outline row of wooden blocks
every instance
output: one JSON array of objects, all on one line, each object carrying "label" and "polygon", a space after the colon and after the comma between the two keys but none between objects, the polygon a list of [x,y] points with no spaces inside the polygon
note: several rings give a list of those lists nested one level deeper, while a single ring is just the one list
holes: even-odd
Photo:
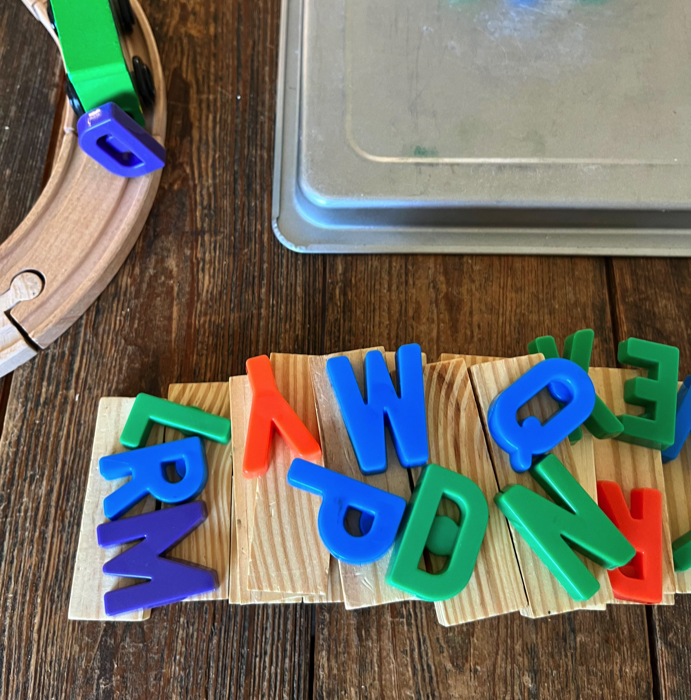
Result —
[{"label": "row of wooden blocks", "polygon": [[[205,443],[210,478],[200,498],[207,503],[209,518],[171,551],[170,556],[217,570],[221,585],[215,590],[186,600],[228,600],[233,604],[310,602],[342,603],[350,610],[411,599],[411,595],[384,582],[390,555],[372,564],[357,566],[335,560],[322,545],[317,526],[320,498],[287,485],[286,474],[294,456],[280,437],[274,437],[269,471],[262,477],[247,480],[242,473],[245,438],[253,395],[247,378],[239,375],[226,383],[171,385],[167,399],[231,419],[232,444]],[[469,477],[480,487],[489,505],[489,523],[470,583],[455,598],[434,603],[440,624],[451,625],[517,611],[529,617],[540,617],[580,609],[601,609],[616,602],[606,571],[589,560],[581,558],[601,585],[597,594],[585,602],[574,601],[496,507],[493,496],[514,483],[546,495],[528,473],[515,473],[506,454],[485,431],[489,406],[496,396],[544,358],[538,354],[509,359],[445,354],[436,363],[423,363],[430,461]],[[691,529],[691,447],[686,445],[678,458],[663,467],[659,451],[614,440],[596,440],[584,429],[584,438],[572,446],[566,439],[553,452],[594,500],[597,480],[615,481],[629,502],[632,489],[653,487],[663,494],[663,604],[673,604],[675,593],[691,593],[691,571],[674,574],[671,542]],[[387,435],[388,471],[367,478],[362,474],[326,371],[327,358],[273,353],[271,363],[278,389],[321,445],[323,466],[408,499],[421,470],[401,468],[391,437]],[[96,527],[105,521],[102,500],[124,482],[104,480],[99,474],[99,458],[122,450],[119,439],[134,398],[103,398],[99,409],[69,611],[70,619],[106,620],[103,593],[128,582],[103,576],[102,565],[115,554],[97,547]],[[589,373],[597,393],[616,415],[637,410],[624,403],[624,383],[640,371],[591,367]],[[557,407],[544,391],[518,412],[547,420]],[[346,353],[362,389],[366,349]],[[181,439],[181,433],[157,425],[148,444]],[[423,566],[436,572],[441,561],[428,552]],[[147,619],[149,610],[114,618],[130,620]],[[132,514],[157,508],[150,496]],[[395,374],[395,354],[384,352],[389,372]],[[458,518],[443,500],[439,512]]]}]

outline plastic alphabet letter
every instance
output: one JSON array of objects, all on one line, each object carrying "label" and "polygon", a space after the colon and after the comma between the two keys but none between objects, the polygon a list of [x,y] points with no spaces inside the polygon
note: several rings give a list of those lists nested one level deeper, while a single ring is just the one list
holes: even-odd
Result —
[{"label": "plastic alphabet letter", "polygon": [[262,355],[247,360],[246,367],[248,378],[253,392],[251,409],[248,425],[243,463],[243,474],[247,479],[262,476],[268,471],[273,433],[276,428],[283,439],[288,445],[292,452],[306,459],[318,459],[321,455],[321,447],[286,400],[280,393],[276,384],[269,357]]},{"label": "plastic alphabet letter", "polygon": [[676,539],[672,544],[674,568],[675,572],[683,572],[691,569],[691,530],[684,535]]},{"label": "plastic alphabet letter", "polygon": [[229,420],[206,412],[196,407],[182,405],[157,397],[141,393],[136,398],[120,438],[121,445],[133,449],[141,448],[146,444],[154,423],[179,430],[186,435],[194,435],[225,444],[230,440],[231,428]]},{"label": "plastic alphabet letter", "polygon": [[688,391],[691,386],[691,374],[685,378],[685,379],[677,394],[677,404],[675,426],[675,436],[674,443],[662,452],[662,462],[665,463],[675,460],[679,455],[691,431],[691,393]]},{"label": "plastic alphabet letter", "polygon": [[160,143],[114,102],[110,102],[82,115],[78,121],[78,138],[81,149],[88,155],[110,172],[118,176],[130,178],[148,174],[165,166],[166,150]]},{"label": "plastic alphabet letter", "polygon": [[615,599],[648,604],[659,604],[663,598],[662,527],[662,495],[659,490],[649,488],[635,489],[631,490],[631,508],[630,513],[620,486],[616,482],[606,481],[597,481],[598,504],[603,511],[626,538],[636,548],[636,554],[628,565],[608,572]]},{"label": "plastic alphabet letter", "polygon": [[180,601],[190,596],[214,590],[218,585],[216,572],[203,568],[166,559],[159,556],[183,539],[207,518],[205,502],[201,501],[194,502],[99,525],[97,529],[98,546],[106,548],[138,540],[142,541],[109,561],[103,567],[103,572],[108,575],[147,579],[147,583],[137,584],[107,592],[104,597],[106,615],[116,615],[136,610],[156,607]]},{"label": "plastic alphabet letter", "polygon": [[[596,395],[595,405],[590,416],[584,423],[592,435],[599,439],[608,439],[616,436],[623,431],[623,425],[602,400]],[[579,365],[587,373],[589,369],[594,337],[594,332],[590,329],[579,330],[565,339],[563,357]],[[529,353],[542,353],[546,359],[559,357],[557,346],[553,336],[542,336],[531,342],[528,346]],[[565,401],[564,388],[555,381],[548,386],[551,396],[562,405]],[[583,438],[580,426],[570,434],[569,439],[572,444]]]},{"label": "plastic alphabet letter", "polygon": [[[350,564],[365,564],[374,562],[383,557],[393,544],[406,506],[405,499],[301,459],[294,459],[288,472],[287,480],[290,485],[322,497],[318,518],[318,525],[320,536],[325,546],[335,558]],[[367,533],[359,537],[351,535],[345,528],[345,517],[349,508],[370,514],[371,519]]]},{"label": "plastic alphabet letter", "polygon": [[[431,463],[424,468],[406,510],[403,524],[396,539],[386,578],[387,583],[427,601],[442,601],[453,597],[464,589],[471,577],[488,523],[489,512],[487,502],[480,488],[469,478]],[[442,572],[433,574],[420,570],[418,565],[435,522],[447,522],[436,520],[436,512],[442,496],[458,504],[461,514],[460,526],[453,547]]]},{"label": "plastic alphabet letter", "polygon": [[566,590],[572,598],[580,601],[590,599],[599,589],[599,583],[574,552],[572,548],[609,570],[623,566],[634,557],[636,551],[555,455],[548,455],[531,469],[531,475],[555,502],[550,501],[521,485],[514,485],[494,496],[497,506]]},{"label": "plastic alphabet letter", "polygon": [[675,433],[679,356],[679,350],[674,347],[635,338],[630,338],[619,345],[618,358],[621,363],[648,369],[648,377],[638,377],[626,381],[624,391],[624,399],[626,403],[645,407],[645,412],[641,417],[625,414],[619,417],[624,426],[624,430],[616,439],[654,449],[664,450],[675,442]]},{"label": "plastic alphabet letter", "polygon": [[[592,381],[584,370],[569,360],[557,358],[543,361],[533,367],[494,399],[487,414],[490,433],[499,446],[509,453],[512,467],[516,472],[523,472],[531,468],[533,456],[543,455],[553,449],[590,415],[595,403],[595,393]],[[516,418],[517,410],[552,382],[558,382],[569,394],[569,400],[561,410],[543,425],[538,418],[531,416],[525,419],[521,425]]]},{"label": "plastic alphabet letter", "polygon": [[403,467],[415,467],[427,464],[429,454],[421,350],[419,344],[401,345],[396,354],[396,368],[400,390],[400,397],[394,387],[382,353],[376,350],[368,352],[365,359],[366,402],[362,396],[349,360],[345,357],[330,358],[327,362],[327,372],[362,472],[367,476],[387,471],[385,428],[387,420],[390,427],[399,461]]},{"label": "plastic alphabet letter", "polygon": [[[107,456],[100,459],[99,466],[101,475],[108,481],[130,476],[131,479],[105,498],[103,503],[105,516],[111,520],[117,519],[148,494],[165,503],[176,504],[192,499],[201,493],[206,484],[208,473],[205,452],[199,437],[185,439]],[[174,464],[181,481],[173,483],[166,478],[166,467],[169,464]]]}]

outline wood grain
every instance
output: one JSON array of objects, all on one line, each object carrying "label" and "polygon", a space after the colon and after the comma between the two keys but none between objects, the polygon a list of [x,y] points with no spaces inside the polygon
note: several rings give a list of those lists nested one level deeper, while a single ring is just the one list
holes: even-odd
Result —
[{"label": "wood grain", "polygon": [[[62,334],[96,299],[125,260],[141,231],[151,208],[161,177],[161,170],[136,178],[123,178],[110,173],[84,153],[78,146],[75,114],[65,105],[61,140],[49,180],[34,207],[10,237],[0,245],[0,290],[6,292],[16,274],[33,269],[42,275],[44,285],[40,294],[17,305],[12,312],[13,318],[38,347],[45,347]],[[134,30],[124,39],[132,54],[138,54],[150,67],[157,95],[153,111],[147,118],[147,126],[152,136],[162,143],[165,137],[167,114],[165,81],[153,33],[138,2],[134,0],[132,6],[136,21]],[[27,353],[14,338],[11,346],[16,352],[8,355],[10,347],[0,347],[0,375],[11,371]]]},{"label": "wood grain", "polygon": [[441,353],[439,361],[443,362],[456,359],[463,359],[465,362],[467,367],[469,368],[478,364],[500,360],[504,358],[481,355],[467,355],[463,354]]},{"label": "wood grain", "polygon": [[[327,595],[330,553],[321,542],[317,522],[321,499],[305,491],[292,487],[287,483],[286,476],[294,455],[279,435],[274,435],[268,473],[257,479],[253,529],[250,551],[248,587],[252,590],[286,593]],[[308,356],[272,353],[271,362],[278,390],[319,443],[319,433]]]},{"label": "wood grain", "polygon": [[[672,542],[691,530],[691,440],[686,440],[677,459],[662,465],[662,469],[664,477],[666,501],[669,519],[670,537]],[[691,593],[691,569],[686,572],[675,572],[676,593]],[[681,388],[682,382],[678,382]]]},{"label": "wood grain", "polygon": [[[494,503],[498,488],[482,425],[465,362],[461,359],[427,365],[424,370],[430,462],[467,476],[481,488],[489,506],[489,522],[472,577],[463,591],[451,599],[434,603],[440,623],[449,626],[516,611],[528,605],[518,564],[506,520]],[[439,512],[452,517],[453,513],[440,508]]]},{"label": "wood grain", "polygon": [[[250,591],[248,586],[250,544],[252,540],[257,486],[257,480],[247,479],[243,476],[241,468],[233,468],[232,481],[232,515],[229,602],[238,604],[261,603],[297,602],[302,598],[266,591]],[[230,377],[229,381],[231,412],[233,465],[242,465],[244,453],[248,418],[251,409],[252,391],[247,376]]]},{"label": "wood grain", "polygon": [[[387,430],[387,471],[381,474],[366,477],[362,474],[326,370],[326,363],[330,357],[343,356],[348,357],[362,391],[364,381],[364,359],[369,349],[365,349],[321,357],[310,357],[310,365],[323,453],[324,465],[329,469],[403,497],[408,500],[410,496],[410,484],[406,470],[401,467],[395,455],[395,450]],[[348,610],[410,599],[410,595],[385,583],[385,577],[390,557],[390,553],[371,565],[355,566],[339,562],[344,601]],[[375,351],[384,351],[378,347]]]},{"label": "wood grain", "polygon": [[[222,444],[206,439],[204,443],[208,472],[207,484],[197,500],[202,500],[206,503],[208,516],[204,522],[171,550],[170,556],[215,570],[218,576],[219,586],[215,590],[187,598],[186,602],[205,600],[225,600],[229,598],[230,584],[230,549],[232,470],[232,443]],[[167,400],[186,406],[192,406],[221,417],[230,418],[230,396],[228,382],[190,384],[170,384]],[[165,428],[165,442],[183,439],[184,435],[175,429]]]},{"label": "wood grain", "polygon": [[[635,488],[653,488],[661,491],[663,504],[662,514],[663,544],[663,597],[662,604],[673,605],[676,588],[671,545],[670,526],[663,468],[660,451],[634,445],[617,440],[594,440],[595,469],[598,480],[614,481],[620,485],[626,501],[630,505],[631,491]],[[589,373],[598,395],[616,415],[640,410],[624,403],[624,385],[627,380],[641,375],[641,371],[603,368],[591,368]],[[635,604],[628,601],[614,600],[616,603]]]},{"label": "wood grain", "polygon": [[[680,352],[680,379],[691,373],[691,259],[623,259],[611,260],[611,285],[613,315],[616,331],[614,341],[620,342],[630,337],[637,337],[678,347]],[[652,667],[657,681],[657,692],[661,700],[681,700],[687,698],[691,680],[691,647],[685,641],[691,628],[691,602],[688,596],[676,596],[675,606],[656,606],[649,610]],[[666,478],[669,464],[662,467]]]},{"label": "wood grain", "polygon": [[[102,569],[104,564],[128,548],[124,546],[106,550],[98,546],[96,535],[98,525],[108,522],[103,511],[103,500],[126,482],[127,478],[108,481],[101,476],[99,470],[99,461],[101,457],[123,452],[119,439],[134,402],[134,398],[106,397],[100,400],[92,449],[86,493],[84,503],[68,613],[69,620],[110,620],[137,621],[149,619],[150,610],[136,611],[117,616],[107,616],[104,607],[104,593],[128,585],[132,585],[133,581],[104,575]],[[126,513],[126,517],[154,511],[156,504],[152,496],[148,496]],[[148,445],[159,444],[163,439],[164,431],[161,426],[155,426],[148,441]]]},{"label": "wood grain", "polygon": [[[529,617],[541,617],[578,609],[598,609],[614,600],[606,570],[579,554],[582,560],[601,585],[599,591],[587,601],[573,600],[512,525],[511,530],[530,607],[523,612]],[[541,355],[530,355],[473,366],[470,371],[483,420],[486,427],[489,407],[493,399],[532,367],[543,359]],[[518,483],[546,498],[545,493],[528,473],[516,473],[511,466],[508,455],[489,437],[488,442],[499,486],[501,490]],[[596,482],[594,469],[587,461],[577,463],[569,442],[566,438],[552,451],[590,496],[596,500]],[[519,419],[532,414],[545,422],[558,407],[543,391],[518,411]]]}]

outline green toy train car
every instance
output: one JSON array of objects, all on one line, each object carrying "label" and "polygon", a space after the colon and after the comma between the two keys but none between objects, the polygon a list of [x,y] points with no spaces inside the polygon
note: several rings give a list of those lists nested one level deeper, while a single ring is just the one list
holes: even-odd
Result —
[{"label": "green toy train car", "polygon": [[155,93],[153,81],[149,68],[139,57],[133,56],[130,70],[121,42],[122,36],[130,32],[135,20],[129,0],[49,0],[49,14],[61,46],[67,74],[66,91],[71,104],[77,114],[81,115],[109,102],[114,102],[139,124],[144,127],[143,109],[153,104]]}]

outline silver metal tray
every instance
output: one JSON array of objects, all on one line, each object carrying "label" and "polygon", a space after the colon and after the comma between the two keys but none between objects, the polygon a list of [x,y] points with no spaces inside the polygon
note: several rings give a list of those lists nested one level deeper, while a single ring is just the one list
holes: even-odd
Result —
[{"label": "silver metal tray", "polygon": [[661,255],[691,255],[691,6],[687,0],[290,0],[283,0],[281,30],[273,201],[273,228],[282,243],[300,252],[427,252]]}]

